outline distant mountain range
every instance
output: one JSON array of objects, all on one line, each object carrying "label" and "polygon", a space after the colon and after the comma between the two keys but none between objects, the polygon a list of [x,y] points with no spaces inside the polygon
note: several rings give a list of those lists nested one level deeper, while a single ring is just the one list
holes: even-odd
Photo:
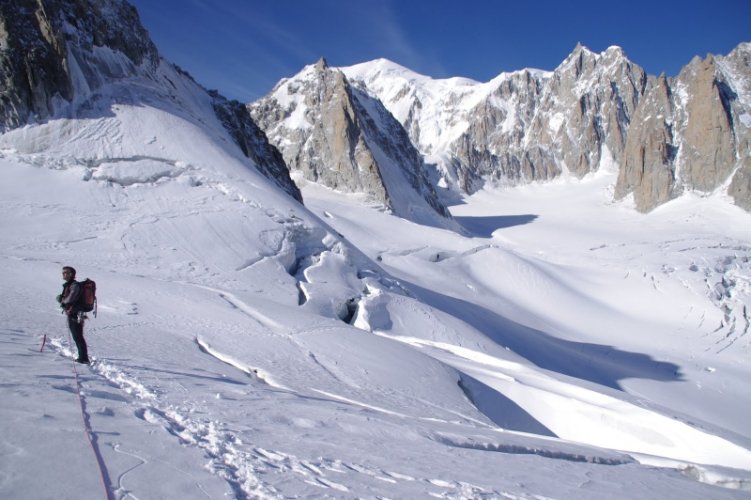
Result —
[{"label": "distant mountain range", "polygon": [[[527,69],[503,74],[484,84],[461,78],[434,80],[382,59],[344,68],[330,68],[323,59],[280,83],[266,97],[245,106],[212,93],[216,114],[246,156],[265,174],[298,200],[302,199],[288,172],[339,190],[364,193],[397,214],[426,224],[450,225],[446,196],[474,192],[487,183],[518,184],[569,175],[579,178],[604,168],[618,169],[615,200],[632,196],[637,210],[648,211],[690,190],[702,193],[726,192],[737,205],[751,212],[751,43],[742,43],[728,55],[693,59],[675,78],[649,76],[616,46],[597,54],[580,45],[552,72]],[[85,111],[77,105],[107,82],[145,74],[169,92],[169,82],[157,76],[159,53],[138,21],[136,10],[125,1],[112,1],[107,8],[84,0],[19,1],[1,3],[2,41],[0,53],[0,131]],[[76,15],[82,9],[98,11],[98,15]]]},{"label": "distant mountain range", "polygon": [[[616,200],[632,195],[639,211],[650,210],[688,190],[709,193],[719,190],[727,192],[739,206],[751,211],[751,43],[742,43],[726,57],[695,58],[674,78],[650,76],[628,59],[621,48],[611,47],[599,55],[580,45],[552,72],[527,69],[500,75],[486,84],[462,78],[435,80],[383,59],[344,68],[326,68],[331,75],[340,72],[339,85],[351,93],[366,94],[391,112],[428,163],[437,165],[436,185],[470,194],[488,182],[510,184],[548,180],[565,174],[580,178],[602,168],[617,168],[619,173],[615,193]],[[308,160],[297,155],[308,127],[331,130],[326,118],[310,111],[309,101],[319,88],[303,85],[311,70],[308,66],[301,73],[281,82],[269,95],[248,106],[273,143],[281,149],[290,168],[309,171]],[[340,189],[328,179],[305,176]],[[403,135],[395,133],[392,137],[397,144]],[[318,162],[331,163],[324,154]]]}]

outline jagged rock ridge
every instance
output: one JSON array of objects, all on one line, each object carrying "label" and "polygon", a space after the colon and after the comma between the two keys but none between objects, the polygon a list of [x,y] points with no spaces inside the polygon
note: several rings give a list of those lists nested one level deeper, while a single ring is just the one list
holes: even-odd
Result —
[{"label": "jagged rock ridge", "polygon": [[726,57],[708,56],[704,59],[695,58],[674,78],[661,77],[648,89],[637,110],[634,122],[629,130],[628,140],[618,179],[615,195],[620,198],[632,193],[638,210],[647,211],[687,190],[709,193],[719,189],[727,190],[738,206],[751,211],[751,44],[745,43],[740,45]]},{"label": "jagged rock ridge", "polygon": [[[361,82],[389,108],[403,123],[422,152],[435,158],[443,169],[447,182],[456,185],[465,192],[472,192],[488,180],[512,183],[551,179],[565,171],[580,177],[598,167],[604,146],[616,157],[623,149],[629,119],[646,84],[646,76],[642,69],[627,60],[621,49],[613,47],[598,55],[578,45],[573,53],[553,72],[526,70],[502,74],[486,84],[456,79],[433,80],[403,69],[398,71],[393,64],[383,60],[342,69],[351,79]],[[447,92],[452,98],[438,101],[431,96]],[[424,133],[436,119],[442,122],[429,133]],[[402,88],[396,95],[390,90],[394,88]],[[434,111],[435,106],[445,107],[443,111]]]},{"label": "jagged rock ridge", "polygon": [[749,209],[751,198],[748,144],[748,131],[751,124],[749,44],[742,44],[728,56],[694,61],[675,78],[649,76],[617,47],[611,47],[599,55],[580,45],[552,72],[529,70],[505,73],[485,84],[463,79],[433,80],[382,59],[342,69],[351,80],[361,83],[388,108],[403,125],[420,151],[439,166],[445,184],[472,193],[486,182],[517,183],[550,179],[565,173],[580,177],[599,169],[604,163],[618,166],[620,174],[615,196],[619,199],[633,192],[637,208],[645,212],[681,194],[686,189],[707,192],[726,188],[739,206]]}]

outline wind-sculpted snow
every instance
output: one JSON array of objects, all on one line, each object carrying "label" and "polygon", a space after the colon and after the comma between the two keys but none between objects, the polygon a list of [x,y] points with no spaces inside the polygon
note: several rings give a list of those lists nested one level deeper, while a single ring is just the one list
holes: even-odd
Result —
[{"label": "wind-sculpted snow", "polygon": [[[575,405],[586,402],[585,393],[593,388],[614,408],[626,404],[612,415],[627,418],[621,426],[601,413],[601,403],[596,403],[596,421],[604,423],[601,434],[590,421],[576,441],[617,439],[616,429],[623,429],[640,457],[652,446],[669,446],[685,457],[729,446],[723,457],[738,453],[739,464],[748,461],[746,448],[733,445],[733,440],[690,448],[711,436],[693,435],[697,415],[742,434],[748,401],[740,387],[734,392],[739,411],[709,416],[704,403],[675,399],[697,391],[699,400],[717,402],[708,385],[740,383],[732,360],[748,347],[748,338],[737,334],[748,299],[745,290],[749,274],[742,225],[734,225],[736,238],[715,236],[713,226],[701,224],[712,216],[685,213],[685,207],[665,214],[662,218],[691,227],[698,234],[672,238],[644,233],[643,224],[655,225],[657,220],[625,219],[617,225],[620,231],[606,237],[593,228],[592,236],[580,229],[581,220],[596,219],[587,204],[608,177],[590,180],[592,193],[563,195],[569,184],[533,189],[540,196],[560,195],[544,214],[526,216],[524,225],[509,224],[503,217],[456,217],[479,235],[492,238],[492,243],[467,242],[452,247],[448,238],[431,241],[421,229],[415,237],[406,238],[413,247],[388,248],[417,228],[389,229],[382,233],[372,231],[379,224],[371,221],[366,231],[356,222],[363,217],[347,202],[318,191],[319,202],[310,190],[308,201],[340,231],[369,250],[411,293],[394,295],[377,289],[361,298],[352,325],[415,345],[458,370],[463,390],[486,415],[502,427],[565,438],[573,428],[561,401],[546,407],[542,393],[525,402],[514,396],[514,388],[522,383],[516,374],[503,375],[483,364],[524,359],[552,373],[565,374],[579,393]],[[529,190],[501,192],[511,212],[535,214],[535,201]],[[704,358],[703,352],[729,356],[725,362],[713,357],[688,364],[667,361],[686,338],[692,339],[692,359]],[[672,397],[661,391],[656,405],[643,400],[648,380],[683,383]],[[586,265],[577,252],[549,246],[550,237],[565,242],[568,231],[581,235],[570,240],[585,253]],[[695,414],[660,419],[665,403]],[[488,194],[477,200],[478,206],[499,204]],[[587,410],[580,408],[569,413],[582,423]],[[587,245],[588,241],[611,237],[616,243]],[[557,213],[560,202],[570,207],[571,215]],[[725,366],[723,377],[717,379],[715,361]],[[638,386],[639,400],[623,395]],[[538,233],[527,229],[540,221],[544,224]],[[545,383],[548,396],[560,392]],[[729,310],[737,311],[738,320],[729,320]],[[538,236],[520,240],[513,236],[528,234]],[[695,455],[690,461],[715,461]],[[453,358],[459,351],[475,354]],[[604,385],[624,392],[609,392]],[[650,353],[633,349],[637,344]],[[656,455],[669,456],[665,448]],[[627,449],[623,443],[612,448]]]},{"label": "wind-sculpted snow", "polygon": [[[481,352],[459,346],[472,339],[467,333],[467,327],[462,328],[450,317],[443,317],[415,301],[404,302],[393,297],[389,299],[367,299],[355,325],[370,331],[392,335],[401,341],[418,346],[434,357],[455,368],[463,375],[497,391],[513,402],[501,402],[502,408],[493,410],[498,416],[493,420],[504,426],[511,425],[514,403],[529,412],[528,416],[558,436],[575,441],[602,444],[611,440],[610,448],[706,463],[717,460],[708,456],[727,446],[728,451],[719,453],[731,460],[726,465],[741,467],[751,459],[749,452],[728,442],[703,442],[714,437],[697,434],[688,426],[610,397],[602,390],[592,399],[595,393],[581,388],[557,386],[557,382],[542,382],[537,373],[533,376],[538,382],[526,381],[520,365],[506,360],[511,354],[495,349],[502,356],[498,358],[488,354],[494,352],[493,346],[480,344]],[[550,343],[541,350],[556,353],[557,363],[546,362],[533,350],[519,344],[511,337],[496,337],[497,341],[538,364],[561,373],[567,373],[566,364],[587,362],[585,345],[567,347]],[[594,419],[581,427],[582,434],[572,435],[566,419],[559,419],[567,405],[566,400],[576,405],[595,405]],[[429,319],[435,325],[422,331],[429,335],[429,339],[414,338],[415,328],[404,320],[414,315],[415,310],[437,316]],[[626,358],[629,354],[612,351],[610,362],[616,366],[618,357],[622,357],[622,363],[635,367],[639,361]],[[629,441],[636,439],[642,443],[637,445],[617,444],[618,429],[624,429]],[[588,421],[587,409],[579,407],[570,411],[577,414],[580,421]],[[578,373],[580,377],[591,377],[597,372],[596,359],[590,359],[589,376]],[[525,422],[519,430],[540,432],[536,426]],[[660,446],[676,447],[682,450],[675,456],[667,448],[657,451]],[[517,383],[527,387],[524,391],[516,392]],[[610,365],[599,369],[614,371],[618,367]],[[646,370],[632,372],[637,376],[646,376]],[[490,396],[486,390],[482,397],[486,404]],[[437,304],[433,298],[422,295],[430,303]],[[413,314],[405,314],[403,306],[409,307]],[[601,433],[596,430],[598,423],[604,424]],[[613,412],[606,415],[602,412],[605,407]],[[533,346],[535,339],[528,338],[526,342]],[[710,452],[706,458],[700,458],[701,453]],[[469,319],[469,324],[480,325]],[[471,398],[473,389],[467,390]],[[462,314],[456,309],[455,316]],[[578,395],[571,399],[572,392]],[[534,335],[530,330],[526,336]],[[694,451],[687,451],[695,445]]]},{"label": "wind-sculpted snow", "polygon": [[506,439],[507,443],[502,444],[494,442],[488,442],[468,436],[454,436],[443,434],[437,434],[434,439],[447,445],[455,447],[510,454],[522,455],[526,454],[537,455],[548,458],[576,462],[583,462],[607,465],[621,465],[634,462],[626,455],[610,454],[604,453],[600,456],[587,455],[588,450],[584,450],[580,453],[573,451],[564,451],[558,447],[545,446],[544,441],[539,442],[536,447],[528,444],[513,444],[511,439]]},{"label": "wind-sculpted snow", "polygon": [[[81,394],[114,497],[161,495],[166,491],[192,497],[371,496],[421,497],[430,494],[458,497],[582,494],[581,483],[591,481],[584,496],[610,497],[614,481],[635,495],[661,492],[733,498],[733,491],[702,484],[695,479],[744,489],[747,484],[745,469],[744,439],[722,429],[712,409],[697,415],[690,407],[694,397],[649,384],[659,369],[643,372],[632,364],[619,392],[595,382],[617,372],[604,360],[589,359],[584,340],[555,338],[594,332],[572,314],[570,331],[548,328],[565,320],[553,304],[576,283],[582,288],[571,307],[576,309],[590,300],[591,287],[580,273],[564,273],[559,264],[538,262],[534,280],[513,277],[533,260],[521,252],[501,266],[503,280],[515,283],[516,294],[492,287],[493,280],[476,272],[489,256],[509,253],[507,240],[468,239],[453,232],[412,225],[363,206],[323,201],[331,228],[256,175],[219,155],[226,170],[213,169],[208,157],[191,153],[187,147],[129,157],[121,155],[99,163],[60,161],[49,151],[33,154],[6,151],[1,159],[3,224],[2,257],[13,293],[0,313],[0,322],[17,330],[3,329],[4,387],[3,422],[17,422],[2,446],[37,456],[59,446],[56,456],[92,456],[66,434],[39,442],[37,427],[10,418],[19,412],[29,424],[40,420],[48,430],[75,429],[82,421],[71,395],[69,342],[53,299],[61,263],[72,263],[99,283],[100,315],[86,324],[94,365],[83,370]],[[539,348],[509,321],[479,314],[491,304],[501,305],[495,314],[532,324],[551,339],[547,347]],[[701,367],[704,387],[714,387],[711,378],[727,372],[728,364],[718,359]],[[552,291],[520,309],[509,307],[515,295],[533,298],[534,281]],[[686,469],[688,476],[640,466],[638,461]],[[3,483],[3,494],[15,498],[28,481]],[[88,492],[101,488],[93,478],[65,483]],[[618,333],[609,352],[617,357],[631,346]],[[24,479],[27,462],[15,460],[2,466]],[[562,365],[575,359],[580,366],[576,377],[567,376]],[[594,322],[614,309],[589,305]],[[48,476],[63,482],[64,470],[48,464]],[[85,477],[96,475],[95,465],[79,458]],[[53,368],[49,385],[35,383],[35,376]],[[179,175],[153,178],[153,173],[180,166]],[[609,247],[588,243],[586,252],[601,256]],[[540,368],[545,348],[559,364]],[[38,352],[42,334],[52,337],[52,345]],[[662,342],[645,359],[666,355]],[[716,396],[712,408],[729,408],[727,400]],[[724,425],[742,429],[734,420],[732,406]],[[452,308],[451,295],[473,307]],[[684,364],[685,377],[694,382],[699,375]],[[527,229],[548,216],[543,215],[534,222],[505,229]],[[738,342],[719,355],[726,356],[746,344]],[[26,405],[31,394],[47,406]],[[305,194],[317,211],[316,192]],[[706,323],[724,316],[707,311]],[[427,283],[444,293],[426,294]],[[350,241],[365,241],[362,254]],[[653,291],[652,280],[638,278]],[[81,158],[69,145],[70,158]],[[638,398],[627,391],[638,386]],[[44,484],[33,488],[43,496]],[[658,290],[672,289],[659,281]]]},{"label": "wind-sculpted snow", "polygon": [[[416,224],[346,195],[310,184],[304,186],[305,207],[254,166],[216,115],[215,99],[171,66],[161,64],[155,80],[139,78],[102,85],[74,115],[57,117],[0,134],[0,262],[4,271],[3,306],[0,310],[0,422],[0,498],[423,498],[433,496],[451,498],[738,498],[748,495],[751,476],[748,381],[749,215],[714,197],[679,200],[646,216],[610,201],[616,179],[610,170],[583,180],[476,193],[451,209],[465,232]],[[55,302],[63,264],[98,282],[99,313],[84,324],[93,364],[77,365],[64,317]]]}]

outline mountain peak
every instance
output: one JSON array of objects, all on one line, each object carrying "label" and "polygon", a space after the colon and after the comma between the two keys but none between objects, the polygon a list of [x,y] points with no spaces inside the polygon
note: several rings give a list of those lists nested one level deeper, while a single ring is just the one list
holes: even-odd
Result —
[{"label": "mountain peak", "polygon": [[595,52],[590,49],[586,46],[580,42],[577,42],[576,46],[575,47],[572,51],[571,55],[596,55]]},{"label": "mountain peak", "polygon": [[612,45],[607,48],[602,54],[603,55],[610,56],[614,56],[618,57],[627,58],[626,54],[622,47],[616,45]]},{"label": "mountain peak", "polygon": [[325,71],[329,69],[329,65],[327,61],[324,57],[321,57],[315,64],[314,66],[317,71]]},{"label": "mountain peak", "polygon": [[581,72],[583,67],[594,63],[598,57],[597,54],[585,46],[579,41],[573,50],[559,66],[557,70],[570,67],[575,65],[577,74]]},{"label": "mountain peak", "polygon": [[310,181],[344,192],[361,193],[397,214],[414,222],[443,227],[455,227],[448,210],[440,201],[429,177],[426,165],[405,130],[381,102],[357,86],[351,86],[344,72],[336,68],[329,68],[320,61],[315,65],[309,65],[274,93],[252,104],[251,113],[265,131],[269,140],[278,147],[291,169]]},{"label": "mountain peak", "polygon": [[595,52],[580,42],[578,43],[564,62],[564,64],[574,59],[585,59],[592,58],[596,60],[600,59],[601,57],[614,58],[628,58],[622,47],[615,45],[610,46],[600,53]]}]

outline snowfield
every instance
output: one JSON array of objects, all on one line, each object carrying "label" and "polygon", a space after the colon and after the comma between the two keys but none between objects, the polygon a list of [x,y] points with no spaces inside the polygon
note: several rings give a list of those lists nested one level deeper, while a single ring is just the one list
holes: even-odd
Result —
[{"label": "snowfield", "polygon": [[[255,170],[213,116],[209,96],[165,66],[159,71],[174,84],[170,96],[142,79],[105,87],[72,116],[0,134],[0,259],[6,272],[0,320],[0,422],[0,498],[598,498],[747,498],[751,489],[750,393],[751,217],[720,195],[687,195],[643,216],[628,203],[611,203],[616,174],[611,164],[586,179],[482,190],[451,209],[465,233],[414,224],[345,195],[309,183],[302,186],[305,207],[291,199]],[[65,321],[56,304],[63,264],[98,282],[99,309],[85,326],[93,365],[76,365]]]}]

